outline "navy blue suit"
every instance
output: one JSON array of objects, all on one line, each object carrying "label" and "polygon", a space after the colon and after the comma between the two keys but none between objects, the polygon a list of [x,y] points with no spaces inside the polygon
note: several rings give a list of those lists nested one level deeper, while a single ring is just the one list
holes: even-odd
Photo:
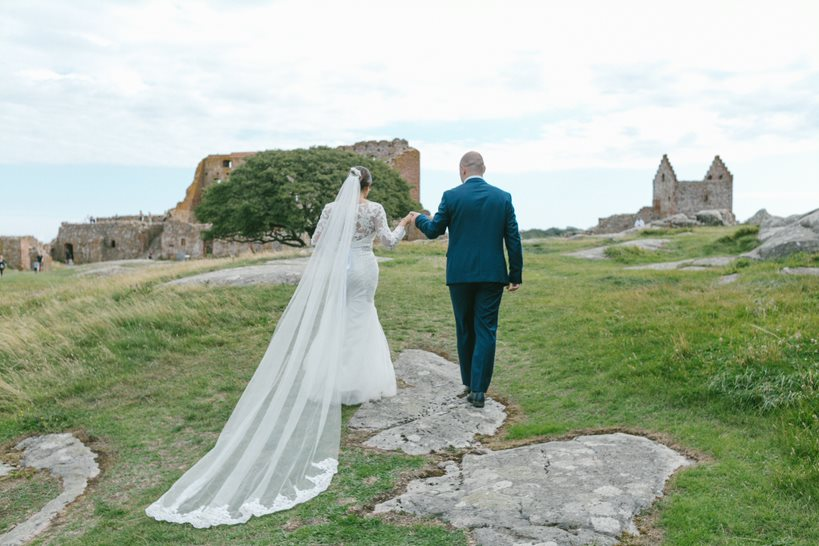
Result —
[{"label": "navy blue suit", "polygon": [[[449,287],[455,317],[459,359],[463,384],[475,392],[486,392],[493,373],[499,307],[504,285],[521,283],[523,265],[521,241],[510,194],[490,185],[483,178],[475,177],[469,179],[459,186],[444,193],[438,211],[431,220],[423,214],[416,218],[415,224],[428,238],[434,239],[449,229],[449,240],[447,253],[446,282]],[[508,270],[504,249],[504,243],[509,257]]]}]

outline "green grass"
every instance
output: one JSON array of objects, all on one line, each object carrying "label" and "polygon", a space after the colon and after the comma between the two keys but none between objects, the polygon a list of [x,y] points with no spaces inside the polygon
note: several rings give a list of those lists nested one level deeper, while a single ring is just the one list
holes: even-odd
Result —
[{"label": "green grass", "polygon": [[[816,255],[798,255],[779,263],[736,261],[730,267],[707,272],[627,271],[616,260],[588,261],[562,255],[596,243],[558,238],[525,245],[525,283],[520,292],[506,295],[502,304],[496,372],[490,393],[510,403],[513,419],[491,443],[497,448],[513,443],[561,437],[581,431],[615,429],[638,431],[658,437],[702,459],[699,465],[678,473],[651,517],[669,545],[819,544],[819,406],[817,391],[819,352],[819,278],[780,275],[782,266],[819,266]],[[248,262],[211,260],[101,279],[80,278],[67,269],[40,275],[14,272],[0,281],[0,442],[7,448],[26,434],[78,430],[102,456],[103,474],[37,544],[467,544],[466,534],[432,520],[369,517],[368,508],[427,467],[427,458],[361,450],[345,436],[340,471],[329,491],[304,505],[235,527],[206,530],[155,522],[142,511],[211,446],[264,351],[276,321],[292,293],[292,287],[166,288],[161,282],[180,275]],[[402,245],[382,267],[376,306],[394,352],[416,347],[454,358],[456,350],[448,291],[444,285],[445,245],[437,243]],[[662,234],[673,242],[640,260],[665,261],[733,253],[749,244],[737,228],[700,228]],[[9,509],[19,513],[37,498],[36,486],[19,482]],[[738,282],[722,286],[715,281],[725,273],[740,272]]]}]

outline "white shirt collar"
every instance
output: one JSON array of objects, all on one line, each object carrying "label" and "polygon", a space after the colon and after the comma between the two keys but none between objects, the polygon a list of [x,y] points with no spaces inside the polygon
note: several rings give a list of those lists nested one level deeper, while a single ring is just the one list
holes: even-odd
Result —
[{"label": "white shirt collar", "polygon": [[470,180],[474,178],[478,178],[482,179],[483,177],[480,175],[473,175],[464,180],[463,183],[465,183]]}]

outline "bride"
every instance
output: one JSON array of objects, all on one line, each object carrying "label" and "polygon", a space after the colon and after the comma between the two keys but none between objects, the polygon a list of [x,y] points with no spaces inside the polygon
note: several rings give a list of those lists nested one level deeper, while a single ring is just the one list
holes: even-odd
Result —
[{"label": "bride", "polygon": [[252,517],[288,509],[312,498],[327,489],[337,470],[341,420],[340,404],[354,404],[396,394],[396,382],[387,341],[377,315],[373,299],[378,280],[378,266],[371,246],[376,236],[390,250],[402,239],[411,216],[404,217],[394,231],[390,231],[383,206],[366,199],[372,183],[371,173],[365,167],[353,167],[333,202],[324,207],[312,241],[315,248],[296,291],[278,322],[264,356],[213,447],[145,511],[156,520],[190,524],[197,528],[243,523]]}]

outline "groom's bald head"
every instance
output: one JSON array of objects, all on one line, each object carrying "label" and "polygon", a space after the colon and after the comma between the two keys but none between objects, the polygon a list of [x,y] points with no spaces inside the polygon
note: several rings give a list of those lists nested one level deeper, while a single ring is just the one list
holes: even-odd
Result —
[{"label": "groom's bald head", "polygon": [[460,165],[460,172],[461,180],[463,181],[472,176],[483,176],[486,170],[483,158],[480,153],[473,151],[469,151],[461,158]]}]

